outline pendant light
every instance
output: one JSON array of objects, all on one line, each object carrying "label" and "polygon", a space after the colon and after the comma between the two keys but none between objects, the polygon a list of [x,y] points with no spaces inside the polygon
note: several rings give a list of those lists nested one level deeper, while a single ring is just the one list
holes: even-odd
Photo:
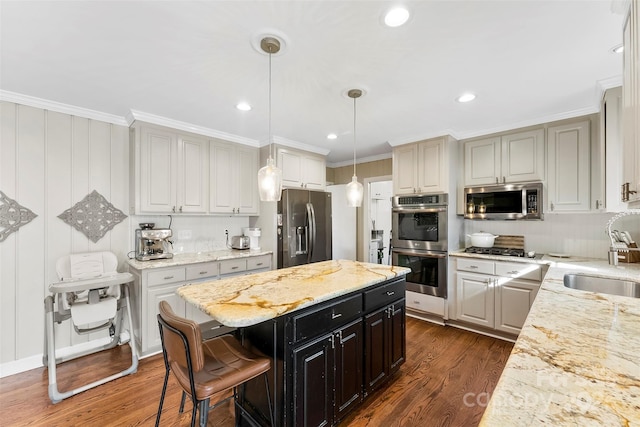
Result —
[{"label": "pendant light", "polygon": [[260,45],[263,51],[269,54],[269,97],[268,112],[269,132],[268,136],[269,150],[269,155],[266,166],[262,167],[258,172],[258,187],[260,200],[265,202],[274,201],[280,201],[282,189],[282,170],[275,165],[272,155],[271,113],[271,60],[272,54],[277,53],[280,49],[280,41],[274,37],[266,37],[261,40]]},{"label": "pendant light", "polygon": [[356,171],[356,99],[362,95],[362,91],[358,89],[352,89],[348,91],[348,96],[353,99],[353,106],[354,110],[353,119],[354,159],[354,173],[351,182],[346,185],[347,205],[350,207],[360,207],[363,200],[363,185],[357,180]]}]

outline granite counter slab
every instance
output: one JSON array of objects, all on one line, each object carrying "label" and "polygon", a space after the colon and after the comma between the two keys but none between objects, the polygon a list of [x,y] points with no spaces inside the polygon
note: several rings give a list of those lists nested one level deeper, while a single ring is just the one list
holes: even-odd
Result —
[{"label": "granite counter slab", "polygon": [[403,267],[366,263],[347,260],[333,260],[327,261],[208,282],[199,283],[183,286],[176,291],[178,295],[224,325],[235,327],[250,326],[295,310],[335,298],[409,273],[410,269]]},{"label": "granite counter slab", "polygon": [[263,255],[270,255],[273,251],[224,249],[215,251],[198,253],[188,253],[174,254],[174,257],[170,259],[162,259],[146,261],[139,261],[135,259],[130,259],[127,261],[129,265],[138,270],[155,268],[168,267],[198,263],[253,257]]},{"label": "granite counter slab", "polygon": [[580,261],[562,260],[552,262],[504,370],[483,416],[480,426],[527,426],[538,425],[573,426],[640,426],[640,299],[587,292],[565,288],[562,281],[565,274],[580,273],[640,281],[640,264],[609,266],[605,260],[585,260]]}]

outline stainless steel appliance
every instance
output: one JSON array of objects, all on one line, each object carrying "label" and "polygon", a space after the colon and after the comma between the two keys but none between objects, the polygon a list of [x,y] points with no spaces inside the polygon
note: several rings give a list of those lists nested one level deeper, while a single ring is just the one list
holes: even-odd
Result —
[{"label": "stainless steel appliance", "polygon": [[154,229],[155,224],[151,223],[140,223],[140,229],[135,229],[135,257],[137,260],[144,261],[159,259],[168,259],[173,258],[173,254],[170,249],[172,232],[172,229]]},{"label": "stainless steel appliance", "polygon": [[512,184],[472,187],[465,187],[465,212],[464,217],[467,219],[508,220],[531,219],[543,219],[543,183],[537,182],[535,183]]},{"label": "stainless steel appliance", "polygon": [[232,241],[231,245],[232,249],[244,250],[250,248],[250,238],[247,236],[242,235],[244,236],[232,236]]},{"label": "stainless steel appliance", "polygon": [[448,194],[423,194],[406,196],[394,196],[392,200],[392,265],[404,266],[412,270],[406,277],[407,282],[406,289],[412,291],[443,298],[447,298],[447,263],[448,237],[447,226]]},{"label": "stainless steel appliance", "polygon": [[284,189],[281,199],[278,203],[277,224],[277,264],[278,268],[282,268],[332,259],[332,236],[331,193],[326,192],[296,189]]}]

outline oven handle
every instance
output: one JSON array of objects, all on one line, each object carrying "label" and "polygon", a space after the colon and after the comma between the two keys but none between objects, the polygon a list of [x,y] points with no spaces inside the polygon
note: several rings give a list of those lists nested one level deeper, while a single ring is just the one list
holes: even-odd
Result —
[{"label": "oven handle", "polygon": [[445,212],[447,211],[447,207],[443,207],[421,208],[411,208],[397,207],[392,208],[392,212],[405,213],[432,213]]},{"label": "oven handle", "polygon": [[394,253],[405,255],[415,256],[419,256],[433,258],[446,258],[447,254],[431,253],[427,253],[416,251],[407,251],[399,250],[394,248],[392,251]]}]

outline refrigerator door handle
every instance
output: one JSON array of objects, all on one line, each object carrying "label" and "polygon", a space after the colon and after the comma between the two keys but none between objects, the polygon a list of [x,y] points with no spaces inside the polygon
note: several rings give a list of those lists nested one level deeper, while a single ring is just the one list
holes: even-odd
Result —
[{"label": "refrigerator door handle", "polygon": [[316,227],[315,212],[314,207],[312,203],[307,203],[306,205],[308,221],[309,225],[308,242],[309,242],[308,247],[308,251],[307,262],[310,263],[313,255],[316,238]]}]

